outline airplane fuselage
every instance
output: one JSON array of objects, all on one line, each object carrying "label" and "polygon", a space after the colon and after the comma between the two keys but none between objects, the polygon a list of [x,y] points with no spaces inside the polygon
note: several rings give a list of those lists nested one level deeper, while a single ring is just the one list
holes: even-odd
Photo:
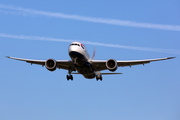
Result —
[{"label": "airplane fuselage", "polygon": [[91,58],[84,45],[78,42],[74,42],[70,44],[69,47],[68,51],[69,53],[70,58],[71,56],[72,62],[74,66],[78,72],[78,73],[82,74],[85,78],[91,79],[96,77],[95,71],[94,70],[90,62],[91,60]]}]

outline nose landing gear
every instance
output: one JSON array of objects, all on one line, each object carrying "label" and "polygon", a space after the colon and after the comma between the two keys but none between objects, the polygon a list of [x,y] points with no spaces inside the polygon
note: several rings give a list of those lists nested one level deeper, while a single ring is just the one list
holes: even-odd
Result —
[{"label": "nose landing gear", "polygon": [[97,71],[96,74],[96,78],[97,82],[98,80],[102,81],[102,74],[101,76],[100,71]]},{"label": "nose landing gear", "polygon": [[66,77],[69,82],[69,79],[73,80],[73,76],[71,74],[72,70],[69,70],[68,72],[69,76],[68,74]]},{"label": "nose landing gear", "polygon": [[98,80],[102,81],[102,75],[97,75],[96,78],[97,82]]}]

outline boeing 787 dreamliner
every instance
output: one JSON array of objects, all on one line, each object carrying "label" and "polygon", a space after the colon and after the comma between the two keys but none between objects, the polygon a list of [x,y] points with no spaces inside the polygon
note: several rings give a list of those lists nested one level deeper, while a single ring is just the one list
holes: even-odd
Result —
[{"label": "boeing 787 dreamliner", "polygon": [[[130,67],[134,65],[145,64],[155,61],[165,60],[175,58],[173,57],[161,58],[157,59],[139,60],[121,61],[112,59],[106,60],[94,60],[95,52],[95,48],[94,50],[92,59],[86,49],[86,48],[82,43],[78,42],[73,42],[69,45],[68,52],[71,59],[72,60],[53,60],[55,59],[41,60],[23,59],[22,58],[6,57],[8,58],[22,61],[26,61],[27,63],[36,64],[44,66],[50,71],[55,71],[56,69],[56,68],[68,70],[67,80],[71,79],[72,81],[73,79],[72,73],[73,74],[82,74],[85,78],[90,79],[92,79],[96,77],[96,80],[101,80],[102,82],[102,75],[119,74],[123,74],[121,73],[114,73],[114,71],[116,71],[118,67],[130,66]],[[108,70],[113,72],[109,73],[101,73],[100,71],[104,70]]]}]

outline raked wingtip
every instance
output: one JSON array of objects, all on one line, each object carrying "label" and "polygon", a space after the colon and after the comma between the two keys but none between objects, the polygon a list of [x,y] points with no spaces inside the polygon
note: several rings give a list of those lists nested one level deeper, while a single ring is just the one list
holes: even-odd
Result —
[{"label": "raked wingtip", "polygon": [[5,56],[7,58],[11,58],[9,56]]},{"label": "raked wingtip", "polygon": [[166,59],[173,59],[177,57],[175,57],[169,57]]}]

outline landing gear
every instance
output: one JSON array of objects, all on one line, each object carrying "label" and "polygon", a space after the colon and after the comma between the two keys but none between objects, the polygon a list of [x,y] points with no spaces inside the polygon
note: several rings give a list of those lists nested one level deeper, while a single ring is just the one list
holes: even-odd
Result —
[{"label": "landing gear", "polygon": [[68,74],[66,77],[69,82],[69,79],[73,80],[73,76],[71,74],[72,70],[69,70],[68,72],[69,76]]},{"label": "landing gear", "polygon": [[97,82],[98,80],[102,81],[102,75],[97,75],[96,78]]},{"label": "landing gear", "polygon": [[101,76],[100,71],[97,71],[96,74],[96,78],[97,82],[98,80],[102,81],[102,74]]},{"label": "landing gear", "polygon": [[73,76],[72,75],[68,75],[66,76],[68,81],[69,81],[69,79],[73,80]]}]

